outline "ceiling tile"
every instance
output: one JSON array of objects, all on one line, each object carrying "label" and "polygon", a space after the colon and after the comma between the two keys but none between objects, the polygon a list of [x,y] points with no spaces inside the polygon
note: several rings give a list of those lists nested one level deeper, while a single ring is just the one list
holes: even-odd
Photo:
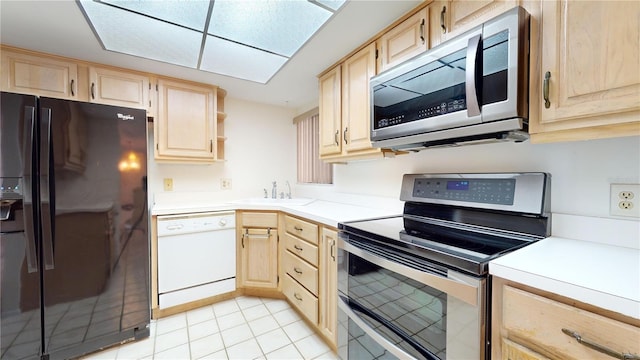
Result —
[{"label": "ceiling tile", "polygon": [[135,1],[129,0],[100,0],[100,2],[106,3],[156,18],[203,32],[205,28],[210,1],[206,0],[173,0],[169,1],[149,0],[139,0]]},{"label": "ceiling tile", "polygon": [[169,63],[195,68],[197,65],[203,34],[174,25],[107,5],[91,1],[84,0],[80,2],[97,35],[105,49]]},{"label": "ceiling tile", "polygon": [[209,34],[288,57],[292,56],[322,25],[333,13],[307,1],[277,0],[248,0],[244,1],[230,0],[215,0],[208,31]]},{"label": "ceiling tile", "polygon": [[209,35],[207,37],[200,69],[211,72],[262,83],[266,83],[286,62],[287,58],[214,37]]}]

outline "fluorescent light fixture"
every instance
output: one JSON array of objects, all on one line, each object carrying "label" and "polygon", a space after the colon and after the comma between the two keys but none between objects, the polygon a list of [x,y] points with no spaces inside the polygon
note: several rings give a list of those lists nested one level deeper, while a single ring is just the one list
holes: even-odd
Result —
[{"label": "fluorescent light fixture", "polygon": [[267,83],[286,63],[340,8],[347,0],[132,0],[78,0],[78,4],[104,49],[261,83]]}]

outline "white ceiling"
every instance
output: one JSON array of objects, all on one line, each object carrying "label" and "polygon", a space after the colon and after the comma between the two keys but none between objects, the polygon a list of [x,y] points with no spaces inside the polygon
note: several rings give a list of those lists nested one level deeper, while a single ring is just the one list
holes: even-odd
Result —
[{"label": "white ceiling", "polygon": [[103,50],[75,1],[68,0],[50,1],[18,1],[0,0],[0,42],[4,44],[99,63],[217,85],[226,90],[231,97],[292,108],[303,111],[315,106],[318,98],[317,75],[420,3],[422,0],[351,0],[313,36],[267,84],[262,84],[132,56]]}]

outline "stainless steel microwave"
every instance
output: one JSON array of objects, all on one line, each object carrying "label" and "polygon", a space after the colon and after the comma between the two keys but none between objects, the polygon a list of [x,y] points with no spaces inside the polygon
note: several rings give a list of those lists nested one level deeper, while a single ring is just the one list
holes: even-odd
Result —
[{"label": "stainless steel microwave", "polygon": [[398,150],[418,150],[433,146],[456,145],[491,141],[524,141],[528,138],[529,15],[522,7],[516,7],[475,28],[371,78],[371,138],[373,146]]}]

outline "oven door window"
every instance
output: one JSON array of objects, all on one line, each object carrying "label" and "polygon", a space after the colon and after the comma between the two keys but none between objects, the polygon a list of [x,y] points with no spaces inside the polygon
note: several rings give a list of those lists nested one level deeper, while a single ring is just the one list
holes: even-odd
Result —
[{"label": "oven door window", "polygon": [[[348,304],[350,309],[379,334],[409,354],[419,359],[432,359],[434,355],[441,359],[446,359],[446,343],[447,295],[421,283],[378,266],[353,254],[349,254],[348,267]],[[351,342],[358,342],[360,337],[350,332],[351,341],[348,349],[351,353],[352,346]],[[354,344],[353,348],[375,349],[366,344]],[[371,354],[372,358],[376,358],[381,354]]]}]

